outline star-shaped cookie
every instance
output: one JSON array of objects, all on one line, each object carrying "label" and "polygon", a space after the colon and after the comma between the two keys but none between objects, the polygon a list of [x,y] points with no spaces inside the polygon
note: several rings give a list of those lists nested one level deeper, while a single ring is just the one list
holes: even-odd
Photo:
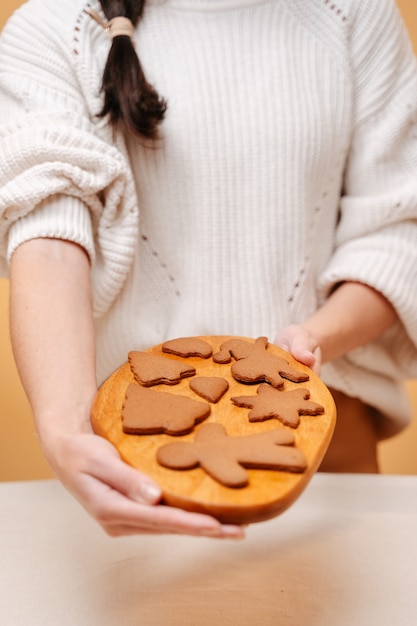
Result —
[{"label": "star-shaped cookie", "polygon": [[264,421],[270,419],[275,418],[279,420],[284,424],[295,428],[299,425],[300,419],[299,415],[320,415],[324,413],[324,407],[317,403],[310,400],[310,393],[308,389],[300,388],[288,391],[280,391],[263,382],[257,389],[257,396],[246,396],[232,397],[231,400],[236,406],[250,408],[252,408],[248,415],[249,421],[254,422]]}]

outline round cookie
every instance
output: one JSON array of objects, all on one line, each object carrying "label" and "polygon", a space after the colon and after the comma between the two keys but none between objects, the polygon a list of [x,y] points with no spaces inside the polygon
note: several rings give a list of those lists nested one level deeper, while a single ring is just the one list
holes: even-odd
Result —
[{"label": "round cookie", "polygon": [[[191,511],[207,513],[226,523],[250,523],[272,518],[287,509],[303,491],[318,468],[332,437],[336,418],[334,401],[328,389],[317,375],[286,352],[263,338],[205,336],[175,339],[175,353],[160,344],[149,349],[143,354],[152,355],[151,359],[130,353],[129,358],[99,389],[92,408],[91,420],[95,432],[111,441],[126,462],[152,477],[162,487],[164,503]],[[179,370],[187,371],[174,385],[171,380],[161,383],[167,377],[155,375],[155,364],[161,359],[172,360]],[[219,399],[202,398],[197,385],[208,384],[210,378],[222,379],[224,391]],[[152,360],[152,377],[134,368],[133,363],[141,364]],[[132,391],[139,393],[141,409],[137,418],[131,404]],[[197,345],[207,347],[202,353],[192,349]],[[266,402],[269,395],[273,396],[273,407]],[[184,427],[183,422],[189,410],[188,426]],[[143,397],[150,404],[142,408]],[[144,418],[147,425],[141,430],[141,422]],[[129,428],[123,424],[129,415]],[[149,423],[155,424],[154,430],[149,430]],[[210,424],[218,424],[217,431]]]}]

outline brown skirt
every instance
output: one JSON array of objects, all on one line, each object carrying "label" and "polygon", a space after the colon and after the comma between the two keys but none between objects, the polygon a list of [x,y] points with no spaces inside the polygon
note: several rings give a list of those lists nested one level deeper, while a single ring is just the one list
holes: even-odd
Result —
[{"label": "brown skirt", "polygon": [[358,399],[349,397],[339,391],[330,389],[336,403],[337,417],[335,431],[331,443],[318,471],[326,472],[363,473],[379,473],[377,452],[378,442],[376,423],[378,412]]}]

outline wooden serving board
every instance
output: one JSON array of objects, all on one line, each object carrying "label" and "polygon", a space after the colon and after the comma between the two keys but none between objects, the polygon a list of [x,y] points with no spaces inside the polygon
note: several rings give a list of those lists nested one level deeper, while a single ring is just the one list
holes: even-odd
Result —
[{"label": "wooden serving board", "polygon": [[[275,418],[260,422],[248,422],[249,409],[235,406],[231,401],[231,397],[256,394],[257,385],[240,383],[232,377],[230,369],[233,362],[226,364],[216,364],[212,358],[183,357],[162,353],[162,344],[151,348],[147,352],[184,362],[195,367],[197,376],[221,376],[229,382],[229,389],[217,404],[211,404],[211,414],[189,434],[175,437],[164,434],[148,435],[130,435],[123,432],[121,415],[127,387],[132,382],[136,384],[128,361],[112,374],[99,389],[92,408],[91,420],[95,432],[109,440],[117,449],[126,462],[153,478],[163,489],[163,503],[187,510],[210,514],[224,523],[251,523],[268,519],[281,513],[289,507],[303,491],[320,465],[332,437],[336,419],[336,410],[332,395],[317,375],[286,352],[270,343],[267,350],[288,361],[290,365],[309,375],[309,381],[296,383],[285,380],[283,390],[287,391],[301,386],[310,390],[310,399],[325,407],[322,415],[300,417],[300,425],[296,428],[290,428],[295,437],[295,446],[303,452],[307,460],[307,468],[302,474],[285,471],[249,469],[249,485],[242,488],[225,487],[211,477],[201,468],[180,471],[163,467],[156,461],[156,451],[162,445],[176,441],[192,441],[200,425],[210,422],[222,423],[230,436],[242,436],[279,428],[289,428]],[[190,378],[185,378],[175,385],[157,385],[151,388],[203,400],[189,388]],[[214,354],[229,337],[207,336],[200,338],[210,343]],[[253,343],[254,339],[242,338]]]}]

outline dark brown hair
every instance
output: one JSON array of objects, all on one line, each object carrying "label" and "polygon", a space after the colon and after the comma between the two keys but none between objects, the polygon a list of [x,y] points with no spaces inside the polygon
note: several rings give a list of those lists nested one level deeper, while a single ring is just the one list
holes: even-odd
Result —
[{"label": "dark brown hair", "polygon": [[[145,138],[156,138],[158,124],[163,120],[166,109],[166,104],[147,80],[131,39],[124,34],[113,39],[104,71],[102,82],[102,89],[104,96],[104,103],[98,117],[108,117],[110,122],[114,126],[122,125],[127,129]],[[128,17],[135,27],[142,16],[146,0],[100,0],[101,7],[108,21],[117,16]]]}]

